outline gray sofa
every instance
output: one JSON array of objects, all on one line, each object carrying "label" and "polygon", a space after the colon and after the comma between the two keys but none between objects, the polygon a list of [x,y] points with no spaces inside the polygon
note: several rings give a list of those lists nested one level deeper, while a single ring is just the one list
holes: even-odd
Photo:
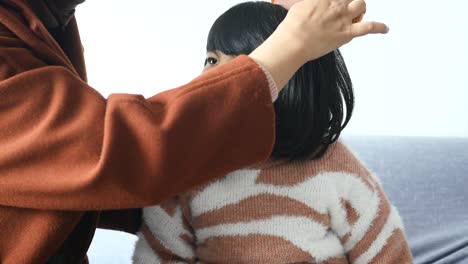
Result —
[{"label": "gray sofa", "polygon": [[[361,159],[381,180],[385,190],[390,199],[399,210],[405,224],[405,231],[415,259],[416,264],[430,263],[443,264],[468,264],[468,138],[432,138],[410,137],[372,136],[344,136],[343,139]],[[135,240],[134,236],[112,231],[98,230],[89,252],[90,264],[125,263],[131,263],[130,259]]]}]

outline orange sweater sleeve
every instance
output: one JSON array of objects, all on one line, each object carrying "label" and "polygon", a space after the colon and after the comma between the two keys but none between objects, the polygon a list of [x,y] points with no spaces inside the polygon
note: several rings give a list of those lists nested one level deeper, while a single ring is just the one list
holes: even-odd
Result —
[{"label": "orange sweater sleeve", "polygon": [[274,141],[274,114],[268,82],[263,72],[255,62],[244,56],[208,72],[184,86],[147,98],[139,95],[115,94],[106,99],[85,83],[67,63],[50,63],[59,60],[42,52],[49,45],[42,43],[40,38],[28,35],[26,31],[5,14],[0,7],[0,204],[6,206],[39,209],[62,210],[98,210],[141,207],[157,203],[180,192],[241,167],[267,159]]}]

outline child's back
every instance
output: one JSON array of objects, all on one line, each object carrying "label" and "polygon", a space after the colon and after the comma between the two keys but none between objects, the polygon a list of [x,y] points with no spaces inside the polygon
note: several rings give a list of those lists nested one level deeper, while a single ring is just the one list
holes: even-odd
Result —
[{"label": "child's back", "polygon": [[219,180],[157,206],[145,208],[143,216],[144,222],[136,247],[134,259],[136,263],[163,263],[169,261],[195,263],[199,262],[204,263],[411,263],[411,254],[405,239],[400,218],[385,196],[379,184],[370,173],[340,141],[330,147],[325,156],[317,160],[285,163],[277,162],[254,168],[236,171]]}]

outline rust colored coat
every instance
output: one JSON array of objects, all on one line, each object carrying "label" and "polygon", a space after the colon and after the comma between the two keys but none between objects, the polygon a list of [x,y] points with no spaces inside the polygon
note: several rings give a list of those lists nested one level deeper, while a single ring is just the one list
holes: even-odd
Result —
[{"label": "rust colored coat", "polygon": [[268,158],[274,142],[274,112],[267,80],[259,66],[245,55],[208,72],[182,87],[159,94],[147,99],[139,95],[115,94],[106,99],[87,85],[82,48],[76,24],[73,19],[64,31],[53,38],[35,15],[25,0],[0,0],[0,247],[0,263],[8,264],[58,262],[63,263],[81,263],[86,261],[86,253],[97,226],[135,232],[141,218],[138,208],[158,203],[173,195],[237,169]]}]

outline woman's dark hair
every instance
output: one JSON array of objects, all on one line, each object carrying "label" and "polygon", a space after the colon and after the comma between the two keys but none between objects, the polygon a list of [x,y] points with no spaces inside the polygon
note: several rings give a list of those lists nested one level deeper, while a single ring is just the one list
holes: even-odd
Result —
[{"label": "woman's dark hair", "polygon": [[[329,145],[337,140],[341,132],[350,120],[354,104],[354,98],[351,80],[340,52],[336,50],[318,59],[308,62],[299,69],[281,92],[274,106],[276,114],[276,140],[271,157],[275,159],[300,160],[315,159],[323,156]],[[235,6],[228,10],[216,20],[209,33],[207,44],[207,51],[220,51],[228,55],[249,54],[266,40],[274,31],[286,16],[288,11],[281,6],[265,2],[246,2]]]}]

